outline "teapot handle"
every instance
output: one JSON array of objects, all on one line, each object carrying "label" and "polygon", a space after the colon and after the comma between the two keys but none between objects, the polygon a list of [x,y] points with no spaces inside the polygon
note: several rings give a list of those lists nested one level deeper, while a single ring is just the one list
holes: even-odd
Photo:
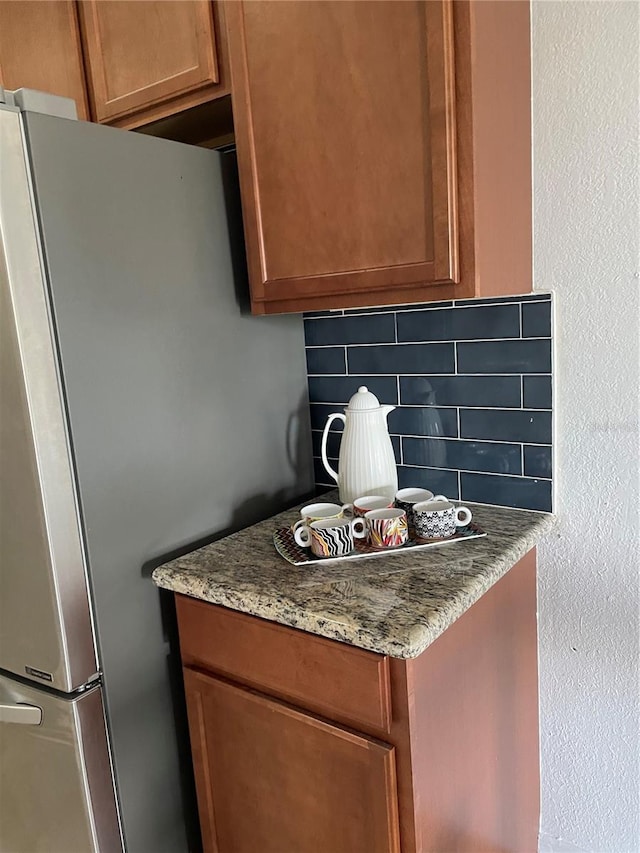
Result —
[{"label": "teapot handle", "polygon": [[338,482],[338,474],[330,465],[327,458],[326,448],[329,430],[331,424],[336,418],[341,420],[346,424],[346,418],[344,414],[340,413],[332,413],[328,418],[323,431],[321,450],[322,459],[325,469],[336,482]]}]

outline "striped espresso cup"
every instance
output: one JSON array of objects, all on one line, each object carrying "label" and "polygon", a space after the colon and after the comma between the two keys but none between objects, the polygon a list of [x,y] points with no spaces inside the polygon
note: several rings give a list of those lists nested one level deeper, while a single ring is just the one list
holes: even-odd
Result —
[{"label": "striped espresso cup", "polygon": [[313,554],[318,557],[339,557],[349,555],[355,549],[355,539],[366,537],[366,524],[363,518],[350,519],[344,518],[335,518],[315,521],[297,528],[294,532],[295,542],[302,547],[310,547]]}]

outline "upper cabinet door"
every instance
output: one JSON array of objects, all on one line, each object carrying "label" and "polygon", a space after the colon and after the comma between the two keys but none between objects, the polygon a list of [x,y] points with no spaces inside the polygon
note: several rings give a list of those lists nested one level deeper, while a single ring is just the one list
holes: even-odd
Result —
[{"label": "upper cabinet door", "polygon": [[364,2],[356,0],[318,0],[286,2],[228,2],[227,14],[234,114],[253,310],[260,313],[417,299],[416,290],[427,298],[428,284],[456,281],[458,276],[455,111],[452,8],[449,0]]},{"label": "upper cabinet door", "polygon": [[79,117],[85,119],[88,115],[82,56],[76,6],[74,2],[62,0],[39,2],[17,0],[13,2],[0,2],[0,84],[7,89],[30,88],[74,99]]},{"label": "upper cabinet door", "polygon": [[128,2],[121,0],[86,0],[82,4],[85,47],[94,116],[97,121],[108,122],[124,116],[128,116],[188,93],[197,92],[218,82],[219,78],[212,8],[210,0],[151,0]]}]

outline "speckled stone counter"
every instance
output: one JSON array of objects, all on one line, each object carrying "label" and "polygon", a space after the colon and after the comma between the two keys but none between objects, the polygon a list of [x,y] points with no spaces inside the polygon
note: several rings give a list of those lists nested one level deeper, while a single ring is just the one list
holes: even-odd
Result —
[{"label": "speckled stone counter", "polygon": [[[294,508],[156,568],[152,577],[157,586],[229,608],[397,658],[415,658],[470,607],[550,530],[555,522],[553,516],[543,513],[469,504],[475,520],[489,536],[417,551],[399,551],[380,557],[298,567],[288,564],[274,549],[272,535],[275,528],[290,524],[300,516]],[[337,499],[337,493],[327,496],[328,500]]]}]

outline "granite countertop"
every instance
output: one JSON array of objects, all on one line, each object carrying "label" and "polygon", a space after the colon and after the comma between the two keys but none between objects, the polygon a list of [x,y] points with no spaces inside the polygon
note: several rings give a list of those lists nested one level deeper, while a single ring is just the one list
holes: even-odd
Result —
[{"label": "granite countertop", "polygon": [[[275,528],[291,524],[299,517],[296,509],[289,510],[156,568],[152,575],[156,586],[396,658],[416,658],[538,542],[554,523],[554,516],[545,513],[469,504],[475,520],[489,536],[416,551],[398,551],[379,557],[296,567],[286,562],[274,549],[272,535]],[[337,491],[326,496],[327,500],[337,500]]]}]

